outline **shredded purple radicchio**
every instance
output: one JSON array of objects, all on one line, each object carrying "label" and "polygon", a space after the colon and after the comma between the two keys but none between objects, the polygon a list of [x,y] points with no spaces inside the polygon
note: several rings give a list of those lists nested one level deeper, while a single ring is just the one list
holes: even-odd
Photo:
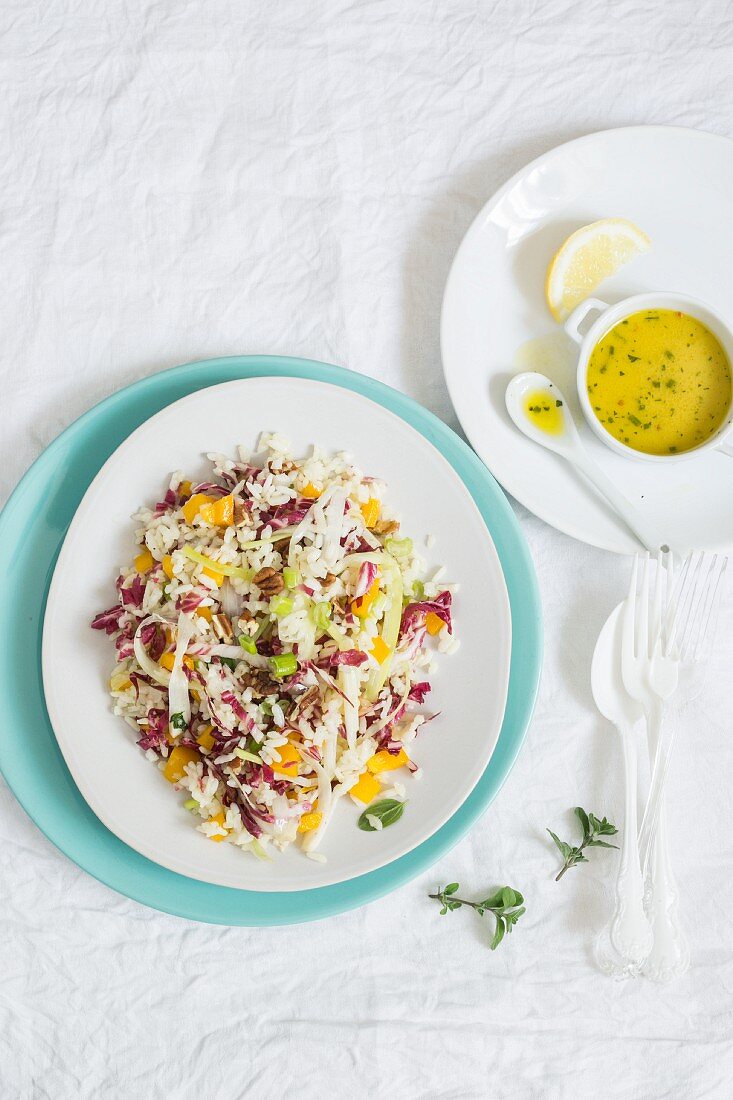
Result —
[{"label": "shredded purple radicchio", "polygon": [[141,608],[145,591],[146,583],[140,575],[136,575],[128,585],[125,585],[123,576],[118,577],[116,583],[120,598],[121,603],[123,607]]},{"label": "shredded purple radicchio", "polygon": [[360,650],[353,649],[344,651],[337,651],[317,663],[319,667],[337,667],[342,666],[357,667],[368,661],[368,655]]},{"label": "shredded purple radicchio", "polygon": [[151,708],[147,713],[148,730],[143,730],[142,735],[138,741],[138,745],[144,750],[152,749],[157,751],[165,740],[168,727],[168,716],[167,711],[157,708]]},{"label": "shredded purple radicchio", "polygon": [[162,515],[176,507],[178,502],[176,493],[172,490],[168,489],[163,500],[156,503],[154,510],[154,515],[158,516]]},{"label": "shredded purple radicchio", "polygon": [[116,633],[119,628],[119,622],[120,618],[125,612],[124,607],[118,605],[96,615],[91,624],[92,629],[103,630],[109,635]]},{"label": "shredded purple radicchio", "polygon": [[449,633],[452,633],[451,612],[451,595],[450,591],[443,591],[434,601],[422,601],[409,604],[403,611],[400,629],[400,638],[410,638],[418,627],[423,625],[425,617],[428,613],[432,613],[439,617],[447,626]]},{"label": "shredded purple radicchio", "polygon": [[224,690],[221,695],[221,701],[231,707],[240,724],[248,733],[254,726],[254,722],[231,690]]},{"label": "shredded purple radicchio", "polygon": [[260,514],[260,527],[270,526],[273,531],[279,530],[288,526],[294,526],[301,522],[309,512],[312,502],[310,502],[307,507],[294,507],[290,504],[286,505],[282,505],[269,512],[264,512]]},{"label": "shredded purple radicchio", "polygon": [[360,568],[354,595],[354,599],[359,599],[367,593],[377,576],[378,570],[377,565],[371,562],[364,562]]},{"label": "shredded purple radicchio", "polygon": [[196,610],[200,605],[205,597],[210,593],[205,593],[200,590],[192,589],[181,597],[177,604],[178,610],[186,614],[190,614]]},{"label": "shredded purple radicchio", "polygon": [[426,696],[431,690],[430,682],[425,681],[413,684],[408,695],[408,700],[418,704],[422,704]]},{"label": "shredded purple radicchio", "polygon": [[229,490],[214,482],[202,482],[192,487],[191,495],[198,494],[202,494],[221,497],[226,496]]},{"label": "shredded purple radicchio", "polygon": [[140,632],[140,639],[147,650],[151,659],[157,663],[165,650],[166,646],[166,637],[165,630],[160,622],[152,622],[143,626]]}]

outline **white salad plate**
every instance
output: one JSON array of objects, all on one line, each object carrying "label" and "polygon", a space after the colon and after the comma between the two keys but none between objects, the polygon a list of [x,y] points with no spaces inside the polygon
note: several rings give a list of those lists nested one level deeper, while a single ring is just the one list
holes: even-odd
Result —
[{"label": "white salad plate", "polygon": [[441,340],[445,377],[459,420],[475,449],[504,488],[538,517],[579,540],[618,553],[633,553],[640,547],[615,513],[567,463],[519,433],[508,417],[504,398],[507,382],[518,371],[535,370],[547,375],[566,393],[583,440],[594,459],[634,505],[649,516],[670,543],[678,547],[733,551],[733,459],[720,452],[706,452],[666,466],[615,454],[592,433],[580,411],[575,378],[578,350],[550,315],[543,296],[547,265],[563,240],[580,226],[604,217],[629,218],[651,237],[651,248],[598,288],[594,295],[612,304],[641,291],[679,292],[709,304],[733,324],[733,287],[729,272],[733,241],[733,141],[682,127],[641,126],[596,133],[558,147],[522,169],[488,201],[468,231],[453,262],[442,303]]},{"label": "white salad plate", "polygon": [[[390,411],[355,392],[308,379],[261,377],[238,380],[203,389],[165,408],[134,431],[106,462],[84,496],[67,533],[51,583],[43,630],[42,663],[46,702],[56,737],[72,776],[91,809],[112,832],[143,855],[172,871],[213,884],[255,891],[296,891],[344,882],[390,863],[431,837],[465,801],[486,768],[500,732],[507,694],[511,648],[510,605],[498,555],[479,511],[453,466],[417,431]],[[327,863],[310,861],[296,847],[264,863],[228,844],[213,844],[197,831],[178,794],[135,744],[135,732],[112,711],[107,682],[115,659],[111,638],[89,628],[94,614],[115,603],[115,577],[134,555],[133,512],[162,498],[171,472],[179,468],[194,479],[206,472],[206,452],[236,453],[238,443],[254,451],[261,430],[276,430],[291,439],[295,452],[304,454],[314,442],[326,450],[347,450],[361,469],[388,482],[388,499],[431,571],[445,565],[445,580],[460,585],[454,604],[458,653],[438,656],[438,671],[424,709],[441,713],[418,734],[412,755],[423,771],[420,780],[395,772],[406,788],[408,803],[401,821],[377,834],[357,829],[358,808],[351,803],[340,805],[321,848]]]}]

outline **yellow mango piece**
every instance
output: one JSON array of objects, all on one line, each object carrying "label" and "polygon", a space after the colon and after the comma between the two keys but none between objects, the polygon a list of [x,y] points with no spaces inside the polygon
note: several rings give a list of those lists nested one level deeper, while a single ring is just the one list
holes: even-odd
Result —
[{"label": "yellow mango piece", "polygon": [[154,560],[152,555],[149,549],[145,548],[134,560],[134,567],[138,573],[143,575],[148,573],[153,568]]},{"label": "yellow mango piece", "polygon": [[446,624],[440,617],[432,612],[428,612],[426,616],[426,626],[428,634],[433,635],[437,635],[443,628]]},{"label": "yellow mango piece", "polygon": [[406,765],[409,761],[409,757],[402,747],[397,755],[392,755],[386,750],[382,750],[378,752],[367,761],[367,768],[371,773],[376,774],[386,771],[395,770]]},{"label": "yellow mango piece", "polygon": [[174,576],[173,566],[172,559],[171,555],[165,555],[162,560],[162,567],[165,574],[168,578],[172,580]]},{"label": "yellow mango piece", "polygon": [[323,816],[321,812],[310,812],[302,815],[299,822],[297,832],[304,833],[315,830],[320,826]]},{"label": "yellow mango piece", "polygon": [[192,488],[192,484],[190,480],[183,480],[178,487],[178,494],[181,499],[186,499],[190,497]]},{"label": "yellow mango piece", "polygon": [[183,746],[178,746],[173,749],[166,763],[163,773],[166,779],[173,784],[178,783],[185,776],[185,767],[190,763],[199,762],[200,756],[198,752],[191,748]]},{"label": "yellow mango piece", "polygon": [[212,525],[228,527],[233,525],[234,521],[234,497],[230,494],[215,500],[211,503],[202,504],[198,510],[198,515],[207,523]]},{"label": "yellow mango piece", "polygon": [[207,725],[202,732],[197,738],[197,742],[205,751],[210,752],[215,744],[214,738],[212,733],[213,729],[213,725]]},{"label": "yellow mango piece", "polygon": [[[175,656],[174,652],[166,652],[160,657],[159,664],[168,671],[173,671]],[[185,655],[182,662],[185,666],[192,670],[194,666],[193,658]]]},{"label": "yellow mango piece", "polygon": [[216,586],[219,587],[224,579],[224,575],[207,567],[203,567],[202,573],[213,580]]},{"label": "yellow mango piece", "polygon": [[274,772],[288,778],[297,775],[298,764],[301,758],[299,752],[292,744],[289,743],[276,748],[281,758],[279,763],[273,763],[272,767]]},{"label": "yellow mango piece", "polygon": [[374,526],[379,518],[381,510],[381,504],[378,498],[370,498],[368,501],[360,503],[359,507],[362,513],[366,527],[371,528]]},{"label": "yellow mango piece", "polygon": [[309,481],[306,486],[301,491],[301,496],[305,498],[314,500],[319,498],[322,494],[323,490],[316,487]]},{"label": "yellow mango piece", "polygon": [[212,622],[212,614],[213,616],[212,608],[208,606],[201,606],[197,608],[195,614],[200,617],[201,617],[210,623]]},{"label": "yellow mango piece", "polygon": [[349,794],[366,805],[374,799],[381,789],[381,785],[377,779],[367,769],[360,777],[357,783],[349,790]]},{"label": "yellow mango piece", "polygon": [[133,686],[126,672],[119,672],[113,674],[110,679],[110,689],[113,691],[124,691]]},{"label": "yellow mango piece", "polygon": [[205,494],[195,493],[183,506],[182,510],[186,524],[192,524],[195,518],[199,513],[201,506],[213,503],[218,499]]},{"label": "yellow mango piece", "polygon": [[[224,829],[225,816],[224,812],[221,811],[208,820],[215,823]],[[225,836],[219,835],[215,835],[208,838],[216,842],[220,842],[227,838]]]},{"label": "yellow mango piece", "polygon": [[370,587],[364,595],[352,601],[351,606],[352,612],[358,617],[364,619],[368,616],[371,607],[378,595],[380,590],[379,575],[377,575],[372,583]]},{"label": "yellow mango piece", "polygon": [[373,640],[372,654],[379,664],[382,664],[391,653],[391,649],[384,641],[381,636],[376,636]]}]

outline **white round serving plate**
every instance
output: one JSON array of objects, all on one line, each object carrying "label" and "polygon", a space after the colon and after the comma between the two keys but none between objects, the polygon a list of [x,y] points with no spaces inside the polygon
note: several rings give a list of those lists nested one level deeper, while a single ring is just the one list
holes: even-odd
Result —
[{"label": "white round serving plate", "polygon": [[[43,682],[50,719],[70,772],[91,809],[113,833],[144,856],[180,874],[218,885],[258,891],[294,891],[330,885],[363,875],[406,854],[434,834],[463,803],[485,770],[500,732],[508,688],[511,641],[510,605],[500,563],[489,533],[470,494],[450,464],[421,434],[385,408],[358,394],[330,384],[303,379],[264,377],[233,381],[201,390],[167,407],[138,428],[110,457],[86,492],[64,541],[50,588],[43,629]],[[181,469],[194,478],[206,472],[206,452],[234,453],[238,444],[254,449],[261,430],[276,430],[290,438],[296,454],[304,454],[314,442],[326,450],[347,450],[362,470],[387,481],[389,500],[431,570],[445,564],[445,580],[461,585],[455,600],[455,629],[462,646],[454,656],[438,655],[439,667],[424,709],[442,712],[415,739],[412,755],[424,772],[420,781],[400,772],[410,802],[400,822],[378,834],[357,829],[358,810],[352,803],[340,805],[321,848],[328,862],[316,863],[294,848],[263,863],[227,844],[213,844],[194,828],[194,820],[182,807],[183,800],[135,744],[135,732],[112,712],[107,681],[115,660],[111,640],[88,625],[96,612],[115,603],[114,581],[120,566],[130,561],[134,551],[132,512],[161,498],[172,470]],[[428,535],[436,536],[431,550],[425,548]]]},{"label": "white round serving plate", "polygon": [[514,427],[506,411],[504,395],[509,378],[522,369],[546,373],[565,393],[588,451],[634,505],[652,518],[667,540],[679,548],[733,551],[733,458],[710,450],[670,466],[646,463],[614,453],[597,438],[582,418],[575,381],[578,348],[549,314],[544,297],[545,274],[550,259],[563,240],[578,227],[603,217],[626,217],[650,235],[652,248],[598,288],[595,295],[610,303],[644,291],[680,292],[710,304],[733,324],[733,286],[728,273],[733,245],[733,141],[682,127],[641,126],[601,132],[564,144],[527,165],[488,201],[468,231],[453,262],[442,303],[441,340],[445,377],[458,417],[474,448],[501,484],[522,504],[549,524],[582,541],[618,553],[634,553],[640,547],[613,511],[565,461],[529,440]]}]

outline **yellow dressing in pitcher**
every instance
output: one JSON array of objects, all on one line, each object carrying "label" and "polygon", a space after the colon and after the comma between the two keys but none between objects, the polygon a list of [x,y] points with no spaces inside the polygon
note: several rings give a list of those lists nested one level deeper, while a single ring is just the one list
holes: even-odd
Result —
[{"label": "yellow dressing in pitcher", "polygon": [[536,427],[550,435],[560,435],[563,430],[563,415],[561,409],[563,402],[559,398],[555,398],[545,390],[537,390],[525,395],[523,401],[523,409],[527,417]]},{"label": "yellow dressing in pitcher", "polygon": [[680,453],[696,448],[712,437],[727,417],[731,403],[732,391],[730,363],[719,341],[702,322],[685,313],[664,309],[651,309],[635,313],[617,323],[596,345],[590,357],[587,370],[587,390],[592,409],[603,427],[620,442],[640,452],[657,455]]}]

